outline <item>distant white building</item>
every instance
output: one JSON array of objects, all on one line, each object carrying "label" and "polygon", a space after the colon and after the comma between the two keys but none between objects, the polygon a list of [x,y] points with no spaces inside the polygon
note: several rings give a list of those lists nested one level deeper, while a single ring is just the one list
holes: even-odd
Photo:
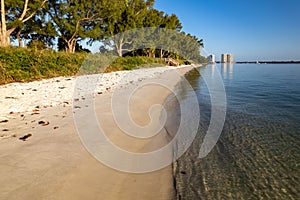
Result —
[{"label": "distant white building", "polygon": [[212,54],[207,57],[207,58],[210,63],[215,63],[215,55]]}]

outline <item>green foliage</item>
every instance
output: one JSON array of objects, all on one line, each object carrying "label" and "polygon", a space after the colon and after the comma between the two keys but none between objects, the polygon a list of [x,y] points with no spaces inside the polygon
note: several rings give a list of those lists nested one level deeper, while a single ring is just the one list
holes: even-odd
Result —
[{"label": "green foliage", "polygon": [[46,44],[39,40],[32,40],[28,43],[27,47],[32,49],[39,50],[47,49],[47,48]]},{"label": "green foliage", "polygon": [[[98,73],[125,70],[129,70],[141,68],[146,68],[164,66],[167,64],[160,58],[144,57],[140,56],[136,57],[119,57],[110,53],[104,54],[96,54],[78,53],[70,54],[63,52],[58,52],[47,49],[44,50],[28,49],[16,47],[7,47],[5,48],[0,48],[0,84],[4,84],[14,82],[24,82],[56,77],[61,76],[69,76]],[[182,60],[176,60],[181,64],[188,64],[188,61]]]},{"label": "green foliage", "polygon": [[68,54],[63,52],[56,52],[52,50],[48,50],[38,51],[34,50],[15,47],[0,48],[0,84],[3,84],[11,82],[18,82],[38,80],[45,78],[50,78],[60,76],[69,76],[76,75],[83,61],[87,54],[85,53]]},{"label": "green foliage", "polygon": [[200,61],[200,47],[203,47],[203,40],[199,40],[197,37],[181,32],[182,26],[179,19],[175,14],[169,15],[157,10],[153,8],[154,1],[145,0],[129,0],[125,4],[121,0],[118,5],[119,9],[111,18],[107,19],[107,26],[106,35],[101,39],[102,44],[101,51],[106,48],[109,49],[113,49],[120,58],[125,55],[136,56],[142,56],[179,59],[197,63]]},{"label": "green foliage", "polygon": [[[107,47],[108,50],[114,49],[117,55],[122,56],[138,49],[143,49],[142,54],[132,53],[135,55],[164,58],[169,57],[176,59],[183,58],[194,61],[198,59],[200,52],[200,47],[203,47],[203,40],[200,40],[194,36],[181,32],[182,26],[180,21],[175,14],[169,15],[161,11],[154,9],[154,0],[101,0],[97,1],[91,0],[37,0],[28,4],[30,12],[26,13],[24,17],[31,16],[28,20],[25,18],[21,22],[17,16],[21,13],[25,0],[6,0],[8,25],[17,27],[13,35],[13,39],[21,39],[38,40],[42,41],[49,46],[53,45],[54,38],[58,38],[58,49],[73,53],[76,51],[87,51],[78,45],[78,41],[88,39],[90,44],[94,41],[100,40],[102,43],[101,52]],[[132,32],[128,34],[125,32],[137,29],[141,29],[145,27],[150,27],[156,29],[164,29],[174,31],[167,34],[163,33],[163,37],[156,33],[146,31],[141,33]],[[37,47],[37,45],[33,44],[31,46]],[[146,47],[141,47],[142,43]],[[41,8],[37,5],[43,5]],[[185,54],[182,54],[184,48]],[[38,45],[40,49],[43,47]]]},{"label": "green foliage", "polygon": [[[61,38],[58,38],[57,47],[58,51],[65,51],[67,46],[66,42]],[[83,48],[77,41],[75,47],[75,52],[84,52],[89,53],[92,52],[88,49]]]},{"label": "green foliage", "polygon": [[[0,30],[0,45],[6,46],[8,40],[3,40],[8,37],[19,40],[23,39],[30,40],[29,49],[17,48],[0,48],[0,84],[17,81],[28,81],[59,76],[66,76],[75,75],[78,71],[83,73],[95,73],[120,70],[127,70],[139,68],[166,65],[162,58],[173,58],[180,64],[201,63],[207,63],[206,59],[200,56],[200,47],[203,47],[203,41],[194,36],[181,32],[182,26],[180,21],[175,14],[169,15],[161,11],[154,9],[154,0],[101,0],[97,1],[91,0],[36,0],[32,1],[18,0],[5,0],[5,23],[0,25],[0,29],[4,29],[6,24],[8,29],[6,37]],[[79,40],[88,39],[90,44],[95,41],[100,41],[103,45],[100,49],[103,54],[87,54],[88,50],[77,44]],[[57,37],[59,48],[75,54],[68,54],[47,49],[47,46],[52,46]],[[29,7],[24,6],[27,1]],[[147,30],[143,27],[152,27]],[[84,60],[84,66],[80,65]]]},{"label": "green foliage", "polygon": [[[199,63],[201,59],[200,58],[200,53],[201,41],[197,37],[174,30],[163,28],[144,28],[129,30],[117,35],[113,36],[112,40],[119,39],[122,41],[130,41],[130,43],[122,45],[127,49],[128,52],[124,53],[120,56],[143,56],[165,58],[172,58],[176,60],[187,60],[192,63]],[[116,55],[120,55],[119,53]]]},{"label": "green foliage", "polygon": [[5,46],[10,46],[10,36],[14,39],[18,38],[19,40],[23,29],[27,26],[27,30],[33,31],[34,30],[30,28],[34,26],[33,25],[28,23],[44,5],[46,1],[47,0],[37,0],[33,1],[23,0],[1,0],[1,5],[4,4],[4,7],[1,6],[1,11],[0,34],[0,46],[6,47]]},{"label": "green foliage", "polygon": [[27,10],[24,16],[22,16],[23,8],[24,10],[25,0],[5,0],[6,16],[8,29],[19,27],[23,26],[25,22],[29,21],[27,19],[31,17],[31,15],[40,9],[43,4],[43,0],[29,1],[28,0]]},{"label": "green foliage", "polygon": [[197,59],[197,63],[202,64],[208,64],[209,63],[206,57],[204,57],[200,55],[199,56]]},{"label": "green foliage", "polygon": [[81,67],[78,73],[80,75],[90,74],[101,73],[109,71],[113,71],[111,70],[107,70],[110,66],[118,57],[114,55],[109,52],[105,53],[88,54],[88,55],[85,59],[81,66]]},{"label": "green foliage", "polygon": [[101,33],[101,26],[103,20],[111,15],[111,8],[115,8],[113,5],[115,0],[100,0],[96,1],[92,0],[72,0],[68,1],[62,0],[48,0],[42,16],[44,19],[46,27],[45,28],[49,31],[55,36],[60,38],[65,41],[66,51],[74,54],[75,50],[76,43],[80,40],[87,38],[93,39],[98,38]]},{"label": "green foliage", "polygon": [[[125,52],[129,52],[135,49],[133,43],[140,44],[142,43],[142,39],[146,37],[150,33],[138,33],[138,38],[132,30],[135,29],[140,29],[146,27],[160,28],[164,28],[177,31],[179,32],[182,28],[182,26],[177,16],[174,13],[170,16],[161,11],[159,11],[153,8],[154,0],[129,0],[124,3],[122,0],[118,5],[118,10],[114,12],[113,16],[106,20],[107,25],[106,34],[101,38],[101,42],[103,42],[103,46],[108,46],[115,49],[115,50],[119,56],[123,56]],[[154,45],[153,48],[147,49],[148,54],[153,55],[155,51]],[[149,48],[152,44],[147,44]],[[132,33],[124,33],[128,31]]]},{"label": "green foliage", "polygon": [[127,56],[128,57],[119,57],[113,61],[111,65],[106,69],[106,72],[115,71],[125,70],[129,70],[141,68],[148,68],[152,67],[165,66],[166,64],[164,61],[158,58],[145,57],[139,56],[135,57],[131,57]]},{"label": "green foliage", "polygon": [[50,28],[49,23],[44,22],[42,17],[40,16],[44,14],[40,11],[25,23],[27,24],[25,25],[17,28],[15,32],[12,35],[12,39],[16,40],[17,39],[19,38],[24,40],[35,41],[39,41],[43,42],[46,46],[54,46],[55,42],[55,37],[56,35],[54,31]]}]

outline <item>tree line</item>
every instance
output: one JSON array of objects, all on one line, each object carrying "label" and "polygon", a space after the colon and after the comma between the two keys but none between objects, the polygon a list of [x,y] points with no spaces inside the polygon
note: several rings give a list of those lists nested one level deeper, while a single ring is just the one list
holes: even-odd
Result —
[{"label": "tree line", "polygon": [[[1,0],[0,46],[5,47],[11,45],[11,39],[16,40],[20,43],[23,39],[29,41],[29,44],[38,44],[46,46],[53,46],[57,43],[59,50],[64,50],[69,53],[73,53],[81,48],[77,43],[84,40],[91,44],[96,41],[100,41],[102,45],[99,51],[115,51],[118,56],[131,55],[146,55],[150,57],[180,57],[184,56],[190,59],[199,59],[200,53],[200,47],[203,47],[203,40],[182,31],[182,24],[175,14],[169,15],[154,8],[155,0]],[[137,47],[137,43],[146,45]],[[143,27],[152,27],[147,30]],[[131,30],[140,30],[138,33]]]}]

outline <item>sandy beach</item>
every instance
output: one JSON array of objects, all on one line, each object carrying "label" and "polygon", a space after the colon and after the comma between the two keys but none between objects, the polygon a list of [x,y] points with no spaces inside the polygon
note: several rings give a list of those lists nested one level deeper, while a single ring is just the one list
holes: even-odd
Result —
[{"label": "sandy beach", "polygon": [[[74,120],[74,113],[84,108],[79,106],[74,108],[73,101],[80,102],[84,105],[84,97],[74,100],[74,86],[76,82],[76,77],[60,77],[52,79],[25,83],[16,83],[0,86],[1,105],[0,120],[0,186],[0,199],[100,199],[174,199],[173,177],[171,165],[153,172],[138,174],[121,172],[106,166],[93,157],[84,146],[78,135],[78,126]],[[109,139],[117,146],[131,152],[146,152],[153,151],[165,145],[171,138],[162,130],[155,136],[147,139],[139,140],[128,135],[116,124],[111,108],[112,96],[116,87],[123,86],[122,92],[126,93],[132,87],[140,87],[132,96],[132,100],[130,104],[130,113],[133,120],[141,126],[148,124],[152,120],[149,116],[148,111],[152,105],[162,104],[171,91],[161,85],[150,84],[142,86],[146,81],[158,82],[162,80],[175,87],[181,76],[193,68],[191,65],[181,67],[165,67],[108,73],[102,76],[94,91],[95,95],[94,106],[96,115]],[[158,119],[160,115],[160,109],[155,113],[154,118]],[[159,120],[155,120],[154,126],[158,126]],[[180,75],[174,77],[174,72]]]}]

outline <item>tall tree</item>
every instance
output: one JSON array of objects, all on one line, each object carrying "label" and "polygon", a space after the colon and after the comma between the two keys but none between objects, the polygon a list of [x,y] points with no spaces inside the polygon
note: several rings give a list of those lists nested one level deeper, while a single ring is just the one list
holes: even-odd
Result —
[{"label": "tall tree", "polygon": [[187,59],[196,62],[199,60],[200,52],[200,48],[203,44],[203,41],[194,36],[181,32],[182,26],[180,21],[175,14],[169,15],[157,10],[153,8],[153,1],[140,0],[119,1],[119,12],[114,13],[113,17],[107,20],[106,35],[102,39],[103,46],[108,46],[108,49],[114,49],[117,53],[118,56],[129,55],[146,55],[150,57],[154,57],[157,55],[162,58],[164,57],[181,58]]},{"label": "tall tree", "polygon": [[45,9],[46,14],[44,17],[45,21],[47,24],[47,28],[52,30],[55,34],[55,35],[63,40],[65,44],[65,51],[71,53],[75,52],[76,43],[81,40],[88,38],[97,38],[100,33],[101,35],[101,26],[104,19],[109,17],[111,10],[114,6],[116,0],[53,0],[49,0]]},{"label": "tall tree", "polygon": [[24,0],[1,0],[1,13],[0,34],[0,46],[9,46],[10,44],[10,37],[13,32],[19,27],[20,27],[33,17],[36,13],[47,1],[48,0],[38,0],[34,1]]},{"label": "tall tree", "polygon": [[180,51],[180,56],[183,56],[185,59],[190,60],[196,62],[200,62],[201,58],[200,53],[200,48],[203,47],[203,40],[201,39],[199,39],[195,36],[190,35],[192,34],[187,34],[183,32],[182,31],[180,38],[177,43],[179,51]]},{"label": "tall tree", "polygon": [[178,17],[174,14],[170,15],[166,14],[163,18],[163,22],[160,27],[163,28],[165,28],[178,31],[179,32],[181,31],[182,27],[182,25]]},{"label": "tall tree", "polygon": [[20,26],[12,33],[11,38],[18,41],[20,46],[22,40],[26,40],[30,42],[29,43],[38,41],[43,42],[45,46],[50,47],[54,45],[55,43],[55,32],[53,32],[53,29],[49,29],[47,24],[46,24],[41,16],[43,15],[42,11],[38,11],[36,15],[26,22],[27,23]]},{"label": "tall tree", "polygon": [[156,42],[158,45],[157,49],[158,48],[160,52],[160,58],[164,58],[164,54],[168,53],[174,46],[176,36],[178,35],[182,28],[182,25],[180,21],[176,15],[175,14],[169,15],[167,14],[163,16],[162,24],[159,27],[163,29],[160,29],[156,37],[157,37]]},{"label": "tall tree", "polygon": [[[173,30],[178,32],[183,28],[178,18],[175,14],[169,15],[157,10],[153,8],[154,0],[129,0],[127,1],[121,1],[119,7],[119,11],[113,17],[108,20],[107,35],[102,38],[102,42],[106,45],[113,47],[119,56],[121,56],[128,52],[135,50],[134,52],[142,52],[148,56],[155,57],[156,55],[158,40],[153,39],[154,29],[144,29],[148,27],[155,28],[164,28]],[[162,43],[166,44],[165,39],[167,38],[161,38]],[[141,50],[142,46],[142,44],[148,47]],[[160,57],[164,56],[163,55],[163,50],[161,50]],[[138,53],[133,53],[134,56]],[[158,38],[157,34],[155,34]]]},{"label": "tall tree", "polygon": [[145,27],[145,17],[149,14],[149,10],[153,10],[154,0],[123,0],[118,2],[118,11],[116,11],[112,17],[107,20],[108,25],[106,31],[106,36],[102,38],[102,42],[110,46],[114,46],[115,50],[116,50],[118,55],[121,56],[126,52],[133,50],[133,49],[127,47],[132,46],[132,37],[128,37],[128,33],[125,32],[133,29]]}]

